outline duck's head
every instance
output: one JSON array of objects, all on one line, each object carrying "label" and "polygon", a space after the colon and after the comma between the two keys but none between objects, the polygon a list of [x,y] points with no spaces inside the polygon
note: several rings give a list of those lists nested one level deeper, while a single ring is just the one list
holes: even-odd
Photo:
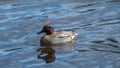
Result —
[{"label": "duck's head", "polygon": [[44,25],[43,29],[39,32],[37,34],[43,33],[44,32],[48,35],[50,35],[54,33],[54,28],[49,24],[45,24],[47,25]]}]

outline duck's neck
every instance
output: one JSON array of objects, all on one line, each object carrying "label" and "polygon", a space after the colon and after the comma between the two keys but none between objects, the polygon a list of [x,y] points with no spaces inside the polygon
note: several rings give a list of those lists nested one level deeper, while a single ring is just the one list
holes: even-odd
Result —
[{"label": "duck's neck", "polygon": [[49,35],[55,34],[54,33],[54,31],[52,30],[46,31],[46,34]]}]

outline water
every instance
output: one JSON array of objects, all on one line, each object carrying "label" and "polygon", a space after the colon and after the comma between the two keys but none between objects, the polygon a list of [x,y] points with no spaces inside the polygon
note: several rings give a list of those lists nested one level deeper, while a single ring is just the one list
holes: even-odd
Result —
[{"label": "water", "polygon": [[[0,64],[1,68],[54,68],[85,68],[119,68],[120,66],[120,1],[118,0],[65,0],[64,1],[58,0],[29,0],[23,1],[25,0],[3,0],[5,1],[0,1]],[[44,36],[43,35],[43,34],[39,35],[36,35],[37,32],[41,30],[42,26],[46,23],[49,23],[55,27],[55,31],[62,30],[72,30],[79,34],[78,35],[75,40],[76,40],[76,42],[71,44],[60,44],[60,46],[54,46],[51,48],[42,48],[43,54],[40,55],[40,52],[36,51],[37,50],[41,47],[39,41],[40,37]],[[44,56],[48,57],[46,61]],[[53,54],[48,56],[47,56],[47,54]],[[50,62],[46,64],[47,61],[51,61]]]}]

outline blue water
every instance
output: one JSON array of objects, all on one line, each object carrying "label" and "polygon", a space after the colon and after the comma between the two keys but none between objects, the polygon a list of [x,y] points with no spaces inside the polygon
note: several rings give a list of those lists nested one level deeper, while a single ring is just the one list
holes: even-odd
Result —
[{"label": "blue water", "polygon": [[[0,1],[0,64],[1,68],[119,68],[120,66],[120,1],[118,0],[65,0],[64,1],[58,0],[28,0],[24,1],[24,0],[19,1],[15,0],[2,0],[4,1]],[[36,33],[42,29],[43,25],[47,24],[45,23],[48,23],[54,26],[55,30],[55,31],[62,30],[71,30],[77,33],[79,35],[74,39],[77,40],[73,43],[69,44],[67,43],[63,44],[59,44],[50,48],[44,48],[42,49],[43,53],[42,55],[41,52],[37,51],[41,47],[39,41],[43,34],[37,35]],[[52,53],[52,55],[47,56],[47,60],[45,56],[49,53]],[[47,63],[45,63],[49,61],[51,62]]]}]

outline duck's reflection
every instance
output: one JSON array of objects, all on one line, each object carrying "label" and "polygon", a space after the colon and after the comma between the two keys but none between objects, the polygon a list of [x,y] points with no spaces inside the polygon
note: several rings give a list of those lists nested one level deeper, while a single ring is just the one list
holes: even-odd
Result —
[{"label": "duck's reflection", "polygon": [[54,62],[56,58],[55,54],[55,50],[53,48],[49,47],[44,47],[46,48],[40,48],[36,51],[39,51],[41,53],[38,55],[38,59],[42,59],[47,63]]},{"label": "duck's reflection", "polygon": [[71,41],[69,42],[62,43],[56,44],[49,45],[51,44],[47,45],[43,44],[45,45],[41,44],[41,49],[40,47],[37,51],[41,53],[38,55],[38,59],[42,59],[47,63],[54,62],[56,58],[55,54],[55,50],[71,50],[69,51],[74,50],[75,47],[73,46]]}]

